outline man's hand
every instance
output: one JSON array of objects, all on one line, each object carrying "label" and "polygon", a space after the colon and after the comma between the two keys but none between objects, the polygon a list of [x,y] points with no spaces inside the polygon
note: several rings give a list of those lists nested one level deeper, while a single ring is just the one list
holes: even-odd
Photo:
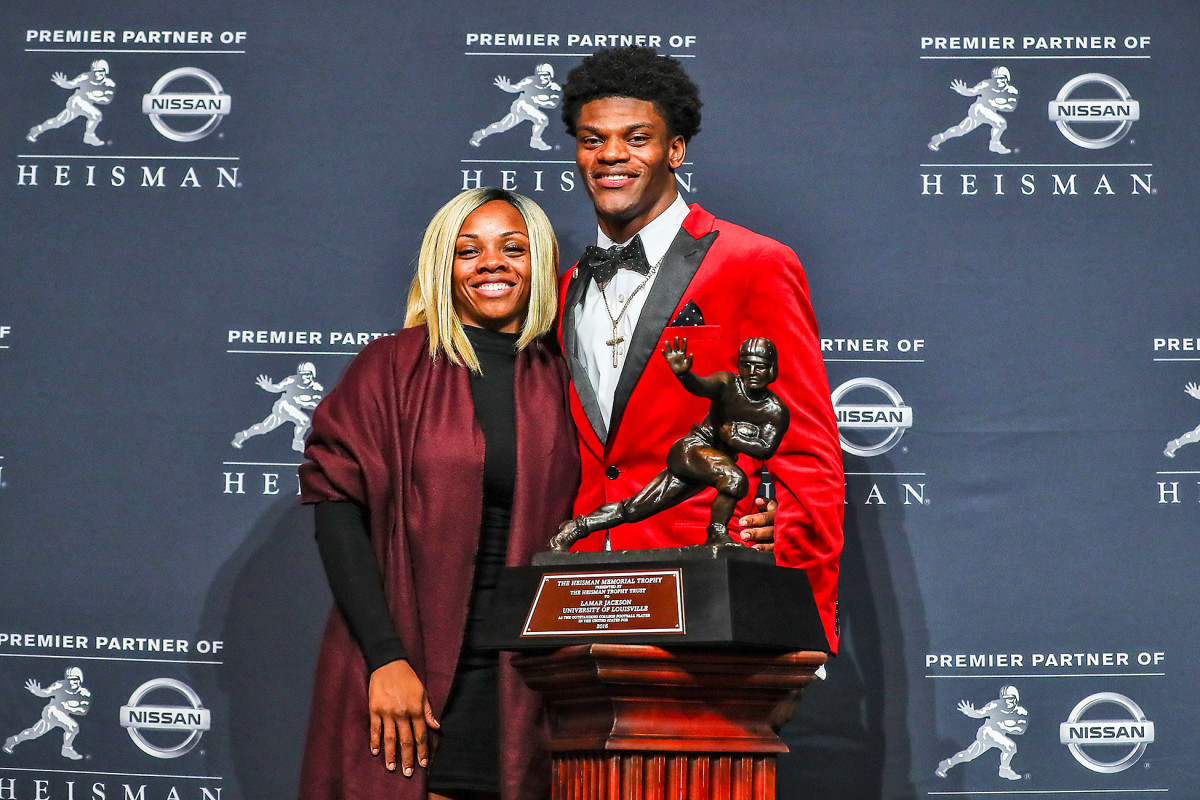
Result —
[{"label": "man's hand", "polygon": [[39,682],[31,679],[25,683],[26,690],[33,694],[40,696],[45,696]]},{"label": "man's hand", "polygon": [[976,717],[976,710],[971,702],[963,700],[959,702],[957,707],[960,712],[968,716]]},{"label": "man's hand", "polygon": [[1200,399],[1200,384],[1193,382],[1189,382],[1185,387],[1185,392],[1194,398]]},{"label": "man's hand", "polygon": [[740,524],[744,527],[740,534],[743,541],[752,542],[755,549],[767,552],[772,552],[774,547],[774,522],[778,502],[759,497],[755,499],[756,513],[745,516],[740,519]]},{"label": "man's hand", "polygon": [[951,82],[951,88],[957,93],[964,96],[973,96],[972,92],[962,80],[957,79]]},{"label": "man's hand", "polygon": [[675,375],[680,376],[690,371],[692,364],[692,358],[687,351],[687,342],[686,338],[675,337],[674,341],[664,344],[662,353]]},{"label": "man's hand", "polygon": [[62,88],[72,88],[71,83],[67,78],[65,74],[61,72],[55,72],[51,78],[55,84]]},{"label": "man's hand", "polygon": [[506,76],[497,76],[493,81],[493,83],[496,87],[501,89],[506,92],[513,93],[517,91],[516,87],[512,84]]},{"label": "man's hand", "polygon": [[260,374],[256,379],[256,384],[261,388],[267,391],[274,391],[274,384],[268,376],[264,374]]},{"label": "man's hand", "polygon": [[405,776],[412,776],[414,760],[422,767],[427,766],[429,749],[427,727],[440,728],[439,724],[434,717],[423,685],[406,660],[397,660],[384,665],[371,673],[369,685],[370,743],[372,755],[379,755],[382,740],[385,767],[394,772],[397,762],[397,742],[399,746],[400,763]]}]

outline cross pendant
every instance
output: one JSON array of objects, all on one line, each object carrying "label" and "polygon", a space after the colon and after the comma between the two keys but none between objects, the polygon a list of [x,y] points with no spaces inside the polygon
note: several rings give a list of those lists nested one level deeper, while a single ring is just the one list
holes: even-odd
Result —
[{"label": "cross pendant", "polygon": [[605,342],[605,344],[612,347],[613,353],[613,368],[619,367],[619,357],[621,353],[621,344],[626,338],[618,335],[616,326],[614,326],[613,338]]}]

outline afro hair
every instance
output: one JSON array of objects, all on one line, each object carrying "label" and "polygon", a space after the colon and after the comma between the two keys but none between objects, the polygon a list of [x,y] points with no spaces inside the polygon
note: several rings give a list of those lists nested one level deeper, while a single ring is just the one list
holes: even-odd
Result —
[{"label": "afro hair", "polygon": [[698,88],[683,69],[679,61],[668,56],[660,56],[652,48],[632,46],[597,51],[569,72],[563,91],[562,115],[568,134],[575,136],[577,122],[583,105],[594,100],[610,97],[627,97],[651,102],[667,124],[669,131],[689,141],[700,129],[702,103],[699,98]]}]

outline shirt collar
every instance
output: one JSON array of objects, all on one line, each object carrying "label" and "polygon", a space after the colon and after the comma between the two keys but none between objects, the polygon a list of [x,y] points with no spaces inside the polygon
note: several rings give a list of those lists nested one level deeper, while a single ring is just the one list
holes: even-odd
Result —
[{"label": "shirt collar", "polygon": [[[678,192],[675,201],[634,235],[640,235],[648,262],[652,265],[657,264],[665,255],[682,224],[690,212],[690,208]],[[616,244],[624,245],[628,242],[614,243],[598,226],[597,231],[597,245],[606,248]]]}]

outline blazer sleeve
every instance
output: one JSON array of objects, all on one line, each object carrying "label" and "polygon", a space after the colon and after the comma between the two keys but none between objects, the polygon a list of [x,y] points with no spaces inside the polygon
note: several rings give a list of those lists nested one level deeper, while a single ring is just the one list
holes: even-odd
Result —
[{"label": "blazer sleeve", "polygon": [[840,445],[815,319],[802,266],[792,250],[770,239],[753,257],[749,267],[740,337],[765,336],[776,344],[780,373],[771,388],[790,409],[790,425],[768,467],[775,480],[779,504],[775,525],[775,556],[779,565],[806,569],[832,651],[837,651],[836,604],[838,564],[843,545],[844,479]]}]

